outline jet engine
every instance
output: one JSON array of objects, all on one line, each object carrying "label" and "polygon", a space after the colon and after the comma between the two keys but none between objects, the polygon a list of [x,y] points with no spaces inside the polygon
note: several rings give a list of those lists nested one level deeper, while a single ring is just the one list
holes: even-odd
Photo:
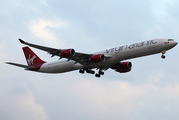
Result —
[{"label": "jet engine", "polygon": [[132,65],[132,63],[130,62],[120,62],[117,66],[117,67],[116,71],[121,73],[125,73],[131,71]]},{"label": "jet engine", "polygon": [[96,62],[100,62],[105,60],[105,56],[102,54],[96,54],[98,55],[94,55],[90,57],[90,61],[95,63]]},{"label": "jet engine", "polygon": [[59,55],[63,58],[67,58],[71,56],[74,56],[75,54],[75,50],[73,49],[65,49],[67,50],[62,50]]}]

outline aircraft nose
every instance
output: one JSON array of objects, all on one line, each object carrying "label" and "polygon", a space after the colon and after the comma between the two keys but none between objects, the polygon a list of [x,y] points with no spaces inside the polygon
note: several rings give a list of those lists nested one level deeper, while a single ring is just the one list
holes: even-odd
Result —
[{"label": "aircraft nose", "polygon": [[179,43],[175,41],[174,40],[174,44],[177,45]]}]

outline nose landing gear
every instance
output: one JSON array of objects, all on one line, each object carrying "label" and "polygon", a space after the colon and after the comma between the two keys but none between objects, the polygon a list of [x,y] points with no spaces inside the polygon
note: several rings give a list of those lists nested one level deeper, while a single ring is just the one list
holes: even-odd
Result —
[{"label": "nose landing gear", "polygon": [[164,54],[166,53],[165,49],[163,52],[162,50],[162,54],[161,58],[164,59],[166,58]]},{"label": "nose landing gear", "polygon": [[165,59],[166,58],[165,55],[162,55],[161,58]]}]

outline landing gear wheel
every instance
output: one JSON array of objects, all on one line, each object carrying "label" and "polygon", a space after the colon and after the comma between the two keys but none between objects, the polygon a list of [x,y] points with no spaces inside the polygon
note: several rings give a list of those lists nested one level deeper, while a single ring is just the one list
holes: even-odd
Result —
[{"label": "landing gear wheel", "polygon": [[165,59],[166,58],[165,55],[162,55],[161,58]]},{"label": "landing gear wheel", "polygon": [[100,76],[100,74],[94,74],[96,75],[94,76],[99,78]]},{"label": "landing gear wheel", "polygon": [[84,70],[82,69],[80,69],[79,72],[80,73],[84,74]]},{"label": "landing gear wheel", "polygon": [[95,74],[95,71],[91,71],[91,74]]},{"label": "landing gear wheel", "polygon": [[95,74],[95,71],[91,70],[92,69],[88,69],[87,68],[86,73]]},{"label": "landing gear wheel", "polygon": [[104,75],[104,72],[100,71],[99,72],[100,75]]},{"label": "landing gear wheel", "polygon": [[100,69],[97,74],[94,75],[99,78],[101,75],[104,75],[104,72]]}]

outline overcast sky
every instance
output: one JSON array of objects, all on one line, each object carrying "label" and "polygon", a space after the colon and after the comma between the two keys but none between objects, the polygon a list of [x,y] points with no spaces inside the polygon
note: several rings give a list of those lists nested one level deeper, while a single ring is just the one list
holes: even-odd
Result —
[{"label": "overcast sky", "polygon": [[[104,76],[99,79],[93,75],[87,74],[83,75],[76,71],[60,74],[46,74],[27,71],[23,69],[5,64],[7,61],[27,64],[21,48],[24,46],[18,41],[18,37],[32,43],[58,48],[73,48],[78,52],[90,53],[108,48],[139,42],[156,38],[172,38],[179,42],[179,0],[136,0],[92,0],[88,1],[76,0],[21,0],[1,0],[0,3],[0,119],[3,120],[110,120],[179,120],[179,71],[178,73],[179,64],[178,46],[167,52],[165,60],[161,59],[161,54],[128,60],[134,64],[131,72],[123,74],[118,73],[112,70],[106,71]],[[53,61],[58,60],[58,57],[51,58],[50,55],[45,52],[32,48],[33,51],[46,61]]]}]

